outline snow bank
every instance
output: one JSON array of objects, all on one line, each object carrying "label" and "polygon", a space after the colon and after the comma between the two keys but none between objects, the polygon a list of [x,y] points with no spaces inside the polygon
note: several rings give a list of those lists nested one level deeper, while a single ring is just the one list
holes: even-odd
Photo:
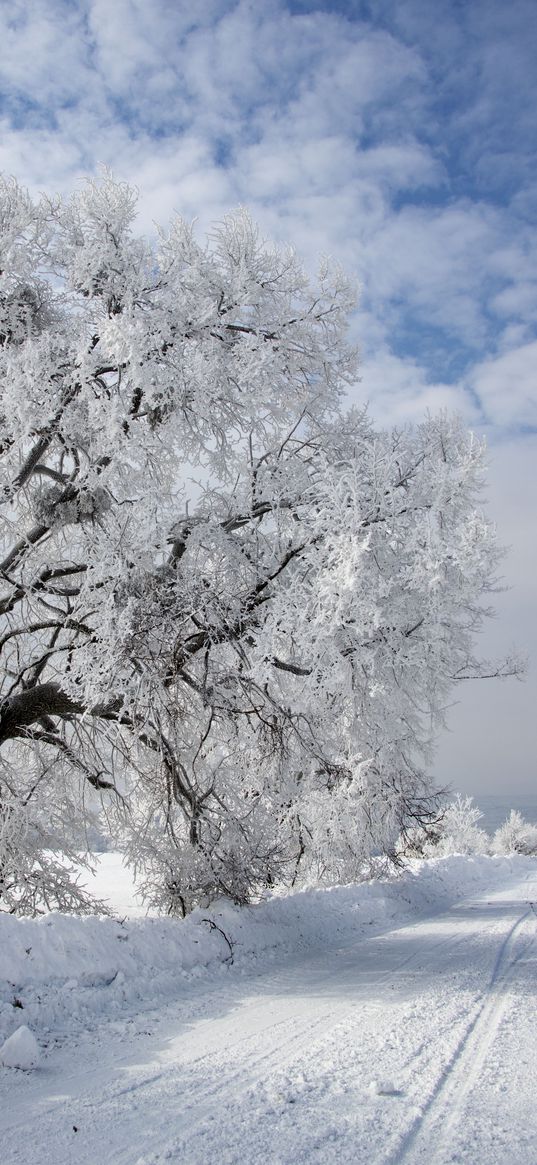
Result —
[{"label": "snow bank", "polygon": [[0,915],[0,1042],[25,1024],[44,1041],[51,1030],[58,1036],[93,1024],[99,1017],[159,1006],[164,999],[178,996],[188,980],[230,968],[243,973],[254,970],[258,959],[283,958],[309,951],[345,945],[362,936],[387,930],[448,907],[451,903],[535,871],[536,859],[519,856],[456,856],[412,862],[398,877],[349,886],[299,892],[266,900],[258,905],[240,909],[224,902],[207,911],[197,910],[184,921],[159,918],[76,917],[54,913],[35,920]]}]

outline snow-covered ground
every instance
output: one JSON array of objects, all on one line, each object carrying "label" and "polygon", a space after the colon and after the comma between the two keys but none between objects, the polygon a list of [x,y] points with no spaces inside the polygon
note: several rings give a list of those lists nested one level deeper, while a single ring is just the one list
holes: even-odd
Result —
[{"label": "snow-covered ground", "polygon": [[290,895],[241,911],[227,905],[196,913],[184,922],[142,917],[132,902],[132,890],[114,855],[102,855],[97,891],[109,894],[121,917],[77,919],[53,914],[36,921],[0,916],[0,1044],[11,1036],[4,1060],[33,1062],[35,1046],[21,1027],[38,1039],[39,1065],[29,1071],[0,1067],[0,1157],[3,1165],[105,1165],[154,1165],[167,1161],[190,1165],[298,1165],[303,1162],[402,1165],[457,1162],[475,1165],[534,1165],[537,1160],[537,1084],[535,1000],[537,961],[537,860],[526,858],[453,857],[415,864],[396,880]]}]

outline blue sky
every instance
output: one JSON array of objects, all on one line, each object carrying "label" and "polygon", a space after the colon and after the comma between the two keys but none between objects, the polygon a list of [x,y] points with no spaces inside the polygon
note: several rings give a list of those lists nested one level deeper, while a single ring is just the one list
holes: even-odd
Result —
[{"label": "blue sky", "polygon": [[[103,162],[141,189],[141,226],[149,230],[176,210],[205,228],[238,202],[248,206],[269,236],[293,242],[311,266],[320,252],[333,254],[361,281],[362,299],[353,327],[362,352],[362,380],[353,392],[383,424],[418,419],[427,408],[456,408],[473,428],[487,435],[491,452],[491,506],[503,540],[513,545],[504,570],[514,589],[497,600],[500,616],[483,642],[485,651],[508,649],[514,641],[537,656],[535,585],[537,570],[537,329],[537,166],[537,5],[531,0],[372,0],[365,2],[290,0],[15,0],[1,7],[0,167],[36,190],[64,191]],[[526,683],[465,689],[439,753],[438,778],[469,788],[533,787],[535,780],[535,678]]]}]

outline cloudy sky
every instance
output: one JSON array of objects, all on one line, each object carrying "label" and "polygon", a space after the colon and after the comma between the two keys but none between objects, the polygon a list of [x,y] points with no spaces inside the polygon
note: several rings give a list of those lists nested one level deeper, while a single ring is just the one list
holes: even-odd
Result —
[{"label": "cloudy sky", "polygon": [[[140,188],[142,226],[148,230],[177,210],[204,228],[237,203],[248,205],[268,236],[293,242],[309,264],[321,252],[336,256],[362,283],[362,301],[353,326],[362,350],[362,378],[352,396],[367,401],[379,424],[418,419],[429,408],[456,408],[475,431],[486,434],[490,453],[490,511],[509,550],[504,569],[511,590],[498,596],[498,616],[483,638],[483,653],[500,654],[516,645],[537,659],[537,389],[536,385],[537,211],[537,5],[534,0],[214,0],[13,0],[1,6],[0,166],[34,190],[65,191],[103,162]],[[526,682],[461,684],[438,755],[437,779],[470,792],[537,791],[537,685],[535,662]]]}]

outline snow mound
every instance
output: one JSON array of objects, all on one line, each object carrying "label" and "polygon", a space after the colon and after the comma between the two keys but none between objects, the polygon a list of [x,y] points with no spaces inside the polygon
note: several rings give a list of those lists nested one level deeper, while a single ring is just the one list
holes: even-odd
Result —
[{"label": "snow mound", "polygon": [[0,1062],[6,1067],[27,1070],[32,1070],[38,1066],[40,1056],[37,1042],[33,1034],[26,1025],[21,1025],[4,1043],[0,1050]]},{"label": "snow mound", "polygon": [[396,1086],[392,1080],[384,1079],[372,1079],[368,1086],[368,1092],[373,1096],[392,1096],[397,1094]]}]

